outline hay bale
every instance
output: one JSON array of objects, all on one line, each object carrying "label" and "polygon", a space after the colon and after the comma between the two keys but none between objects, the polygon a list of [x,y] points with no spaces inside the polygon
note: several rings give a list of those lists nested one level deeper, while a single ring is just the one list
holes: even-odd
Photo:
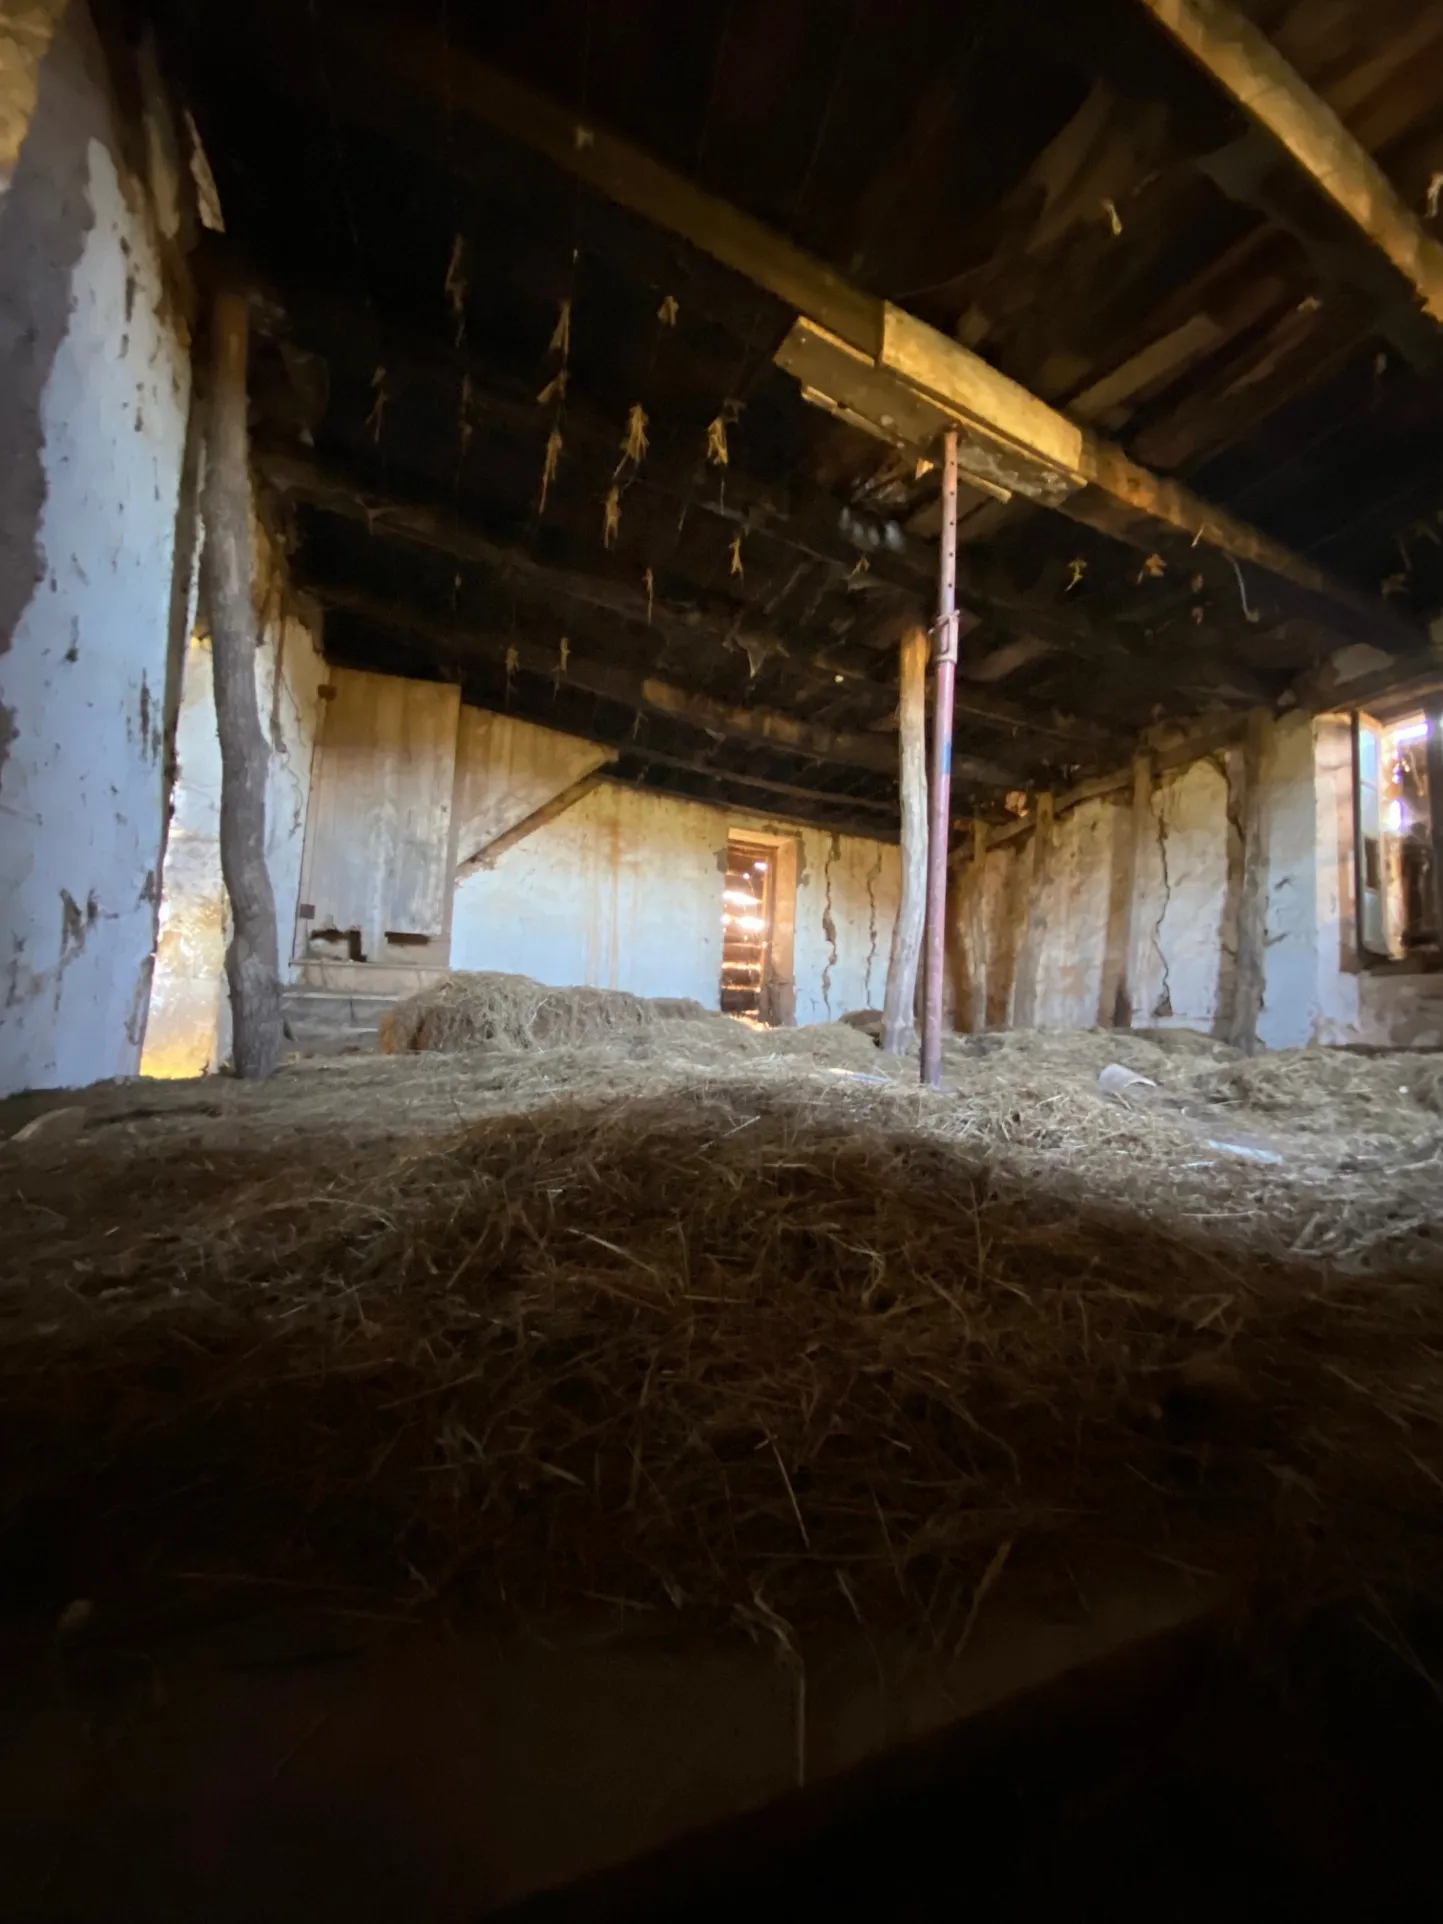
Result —
[{"label": "hay bale", "polygon": [[635,1032],[659,1022],[717,1023],[729,1020],[686,998],[643,998],[627,992],[582,987],[553,988],[519,975],[496,972],[453,972],[438,984],[404,1000],[382,1018],[378,1043],[381,1054],[424,1052],[452,1053],[479,1050],[527,1050],[579,1043],[619,1032]]}]

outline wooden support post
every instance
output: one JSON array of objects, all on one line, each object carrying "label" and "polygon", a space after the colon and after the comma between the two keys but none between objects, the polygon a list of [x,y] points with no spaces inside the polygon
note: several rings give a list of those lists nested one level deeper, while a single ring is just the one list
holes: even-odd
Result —
[{"label": "wooden support post", "polygon": [[1243,850],[1242,882],[1239,896],[1237,938],[1232,1011],[1226,1040],[1250,1054],[1256,1050],[1258,1023],[1264,1001],[1268,843],[1264,787],[1265,769],[1274,726],[1271,712],[1259,708],[1250,714],[1243,754],[1243,791],[1241,811]]},{"label": "wooden support post", "polygon": [[1435,940],[1443,946],[1443,699],[1431,698],[1425,712],[1427,724],[1426,767],[1430,821]]},{"label": "wooden support post", "polygon": [[900,646],[900,688],[899,711],[901,826],[901,896],[893,933],[885,997],[882,1048],[892,1054],[905,1054],[915,1035],[917,976],[923,938],[927,897],[928,851],[926,735],[926,685],[929,645],[925,630],[913,627],[903,635]]},{"label": "wooden support post", "polygon": [[1140,751],[1133,759],[1130,781],[1130,805],[1124,818],[1118,822],[1110,903],[1106,962],[1099,1011],[1099,1023],[1123,1030],[1132,1028],[1136,988],[1141,965],[1141,951],[1136,939],[1137,925],[1136,901],[1139,854],[1144,836],[1150,831],[1153,770],[1149,754]]},{"label": "wooden support post", "polygon": [[958,491],[958,435],[949,428],[944,437],[942,520],[939,549],[939,600],[928,859],[925,992],[922,1055],[922,1082],[935,1088],[941,1085],[942,1029],[945,967],[948,858],[951,798],[953,701],[958,647],[956,583]]},{"label": "wooden support post", "polygon": [[1150,931],[1137,912],[1137,876],[1145,845],[1156,833],[1156,823],[1152,817],[1152,786],[1156,775],[1150,754],[1137,754],[1133,759],[1133,881],[1127,907],[1127,931],[1126,964],[1118,1003],[1127,1020],[1117,1025],[1129,1029],[1137,1024],[1137,997],[1141,995]]},{"label": "wooden support post", "polygon": [[984,819],[975,818],[972,825],[972,913],[973,939],[971,963],[972,1009],[972,1033],[980,1033],[988,1027],[989,934],[986,913],[985,888],[986,866],[989,843],[989,825]]},{"label": "wooden support post", "polygon": [[1027,880],[1021,955],[1017,965],[1012,1027],[1029,1030],[1036,1026],[1039,979],[1048,913],[1047,894],[1054,823],[1054,794],[1044,791],[1037,796],[1035,828],[1027,852]]},{"label": "wooden support post", "polygon": [[279,1065],[283,1043],[276,910],[265,854],[265,792],[269,753],[260,723],[255,680],[257,637],[253,592],[253,562],[247,412],[248,306],[245,294],[225,288],[213,299],[210,418],[203,506],[205,537],[201,574],[212,634],[214,688],[222,770],[219,837],[222,873],[231,907],[233,930],[226,956],[237,1075],[249,1079],[267,1078]]}]

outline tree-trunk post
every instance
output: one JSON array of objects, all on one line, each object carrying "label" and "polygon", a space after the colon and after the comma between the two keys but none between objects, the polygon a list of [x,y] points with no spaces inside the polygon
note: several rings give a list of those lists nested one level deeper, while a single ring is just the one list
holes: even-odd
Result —
[{"label": "tree-trunk post", "polygon": [[893,932],[885,997],[882,1049],[898,1055],[905,1054],[915,1036],[916,990],[926,911],[928,843],[928,788],[926,742],[926,684],[930,642],[924,630],[916,626],[903,635],[900,646],[900,688],[899,715],[901,822],[901,895]]},{"label": "tree-trunk post", "polygon": [[221,757],[220,850],[222,873],[231,908],[232,934],[226,956],[236,1074],[249,1080],[272,1075],[281,1060],[283,1037],[275,902],[265,858],[265,799],[269,751],[261,728],[255,682],[257,637],[254,601],[247,407],[248,304],[244,293],[224,288],[213,301],[209,436],[203,504],[204,529],[203,586],[212,632],[214,692]]}]

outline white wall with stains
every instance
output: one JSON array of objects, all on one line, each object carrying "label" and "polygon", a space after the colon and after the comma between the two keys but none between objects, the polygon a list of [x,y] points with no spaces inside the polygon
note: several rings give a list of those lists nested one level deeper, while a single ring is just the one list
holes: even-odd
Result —
[{"label": "white wall with stains", "polygon": [[[1353,776],[1350,717],[1294,713],[1278,719],[1263,761],[1264,980],[1257,1040],[1266,1050],[1309,1045],[1443,1048],[1443,976],[1360,968],[1354,929]],[[963,862],[953,886],[951,952],[957,1025],[964,1030],[1012,1026],[1018,1020],[1017,977],[1031,901],[1039,962],[1034,1021],[1038,1027],[1109,1026],[1113,1020],[1118,896],[1125,874],[1132,797],[1120,794],[1083,804],[1058,819],[1041,884],[1029,892],[1030,851],[1027,837],[991,850],[981,868]],[[1153,787],[1149,831],[1136,852],[1133,1026],[1226,1034],[1231,1013],[1242,862],[1240,803],[1241,751],[1234,749],[1166,776]]]},{"label": "white wall with stains", "polygon": [[713,1009],[719,1005],[725,853],[729,832],[770,833],[800,840],[794,960],[796,1019],[803,1023],[835,1019],[851,1009],[880,1005],[900,882],[897,848],[641,791],[605,782],[554,821],[499,857],[494,869],[474,872],[458,885],[453,913],[452,968],[522,973],[552,985],[615,988],[649,996],[688,996]]},{"label": "white wall with stains", "polygon": [[[209,640],[192,635],[187,647],[176,741],[176,775],[153,986],[141,1068],[145,1075],[180,1077],[201,1074],[228,1061],[231,1044],[230,1008],[223,964],[230,928],[219,854],[220,759]],[[297,972],[292,961],[308,796],[325,670],[319,639],[319,619],[287,600],[281,561],[258,532],[260,643],[256,658],[257,700],[269,752],[266,794],[266,855],[275,899],[282,980],[292,981]]]},{"label": "white wall with stains", "polygon": [[[951,954],[957,1024],[960,1028],[1009,1027],[1018,1021],[1018,975],[1025,962],[1027,916],[1034,916],[1036,984],[1033,1026],[1048,1028],[1110,1025],[1117,978],[1107,965],[1118,912],[1117,892],[1131,825],[1131,795],[1121,794],[1081,804],[1058,817],[1038,875],[1027,838],[990,850],[981,869],[965,861],[957,871],[951,899]],[[1157,782],[1151,798],[1150,830],[1137,850],[1134,903],[1136,979],[1132,986],[1135,1027],[1210,1029],[1219,1018],[1230,966],[1228,917],[1234,876],[1227,768],[1207,759]]]},{"label": "white wall with stains", "polygon": [[[19,72],[22,86],[0,114],[12,160],[0,210],[0,898],[0,1091],[79,1084],[137,1069],[150,984],[164,830],[167,666],[173,655],[173,563],[190,398],[189,342],[168,298],[151,183],[128,164],[103,57],[87,12],[76,0],[46,43],[11,40],[0,73]],[[5,19],[0,34],[22,35],[35,21]]]}]

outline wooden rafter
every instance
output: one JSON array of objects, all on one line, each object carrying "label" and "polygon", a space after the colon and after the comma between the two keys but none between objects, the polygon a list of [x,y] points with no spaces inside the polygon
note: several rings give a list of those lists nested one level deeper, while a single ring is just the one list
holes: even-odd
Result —
[{"label": "wooden rafter", "polygon": [[[608,614],[691,641],[704,637],[721,647],[751,641],[766,653],[800,660],[801,665],[830,676],[845,663],[852,677],[875,672],[883,663],[875,651],[853,646],[844,657],[837,643],[807,653],[799,642],[759,632],[755,624],[730,608],[724,614],[689,607],[684,616],[673,617],[639,588],[619,580],[548,566],[519,548],[494,541],[456,517],[423,504],[375,495],[348,477],[305,456],[271,450],[258,455],[257,468],[277,491],[363,525],[375,536],[418,546],[478,565],[501,578],[524,583],[541,599],[585,604]],[[1121,740],[1117,730],[1084,718],[1032,710],[981,690],[964,687],[957,693],[956,712],[995,730],[1024,734],[1080,753],[1102,749]]]},{"label": "wooden rafter", "polygon": [[1142,0],[1143,5],[1250,116],[1273,135],[1301,168],[1413,286],[1427,315],[1443,324],[1443,246],[1426,231],[1366,149],[1351,134],[1336,112],[1317,96],[1267,37],[1229,0]]},{"label": "wooden rafter", "polygon": [[1029,477],[1052,475],[1054,486],[1038,483],[1038,497],[1131,545],[1148,547],[1180,537],[1268,571],[1326,600],[1358,608],[1371,605],[1301,556],[1177,484],[1154,476],[1101,437],[1077,425],[955,341],[895,308],[848,285],[834,270],[727,203],[661,164],[637,146],[422,29],[389,33],[358,25],[347,33],[346,54],[360,69],[359,91],[374,95],[379,74],[449,101],[660,227],[668,229],[788,304],[851,355],[857,379],[874,399],[877,374],[905,406],[921,399],[981,438],[987,449],[1009,451]]},{"label": "wooden rafter", "polygon": [[[510,635],[428,618],[410,605],[340,585],[309,582],[309,590],[324,605],[425,641],[436,657],[453,662],[464,656],[511,659],[519,672],[554,680],[633,710],[663,716],[718,739],[745,742],[799,758],[892,777],[897,769],[895,745],[882,736],[843,733],[814,725],[770,709],[729,704],[676,686],[654,676],[636,674],[573,652],[563,667],[556,653]],[[1009,787],[1014,778],[1007,769],[978,758],[959,759],[960,778],[995,787]]]}]

